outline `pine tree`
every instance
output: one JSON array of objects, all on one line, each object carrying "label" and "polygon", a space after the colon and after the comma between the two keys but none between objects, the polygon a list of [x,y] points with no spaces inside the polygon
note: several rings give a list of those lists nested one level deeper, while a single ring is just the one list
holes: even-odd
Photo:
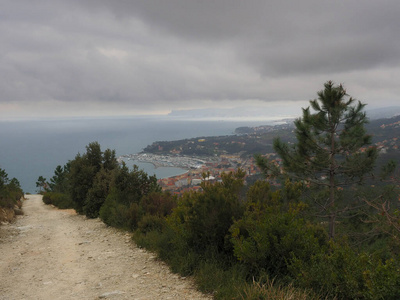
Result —
[{"label": "pine tree", "polygon": [[40,188],[39,189],[39,192],[42,192],[42,190],[46,190],[47,186],[46,178],[42,177],[44,176],[39,176],[36,183],[36,187]]},{"label": "pine tree", "polygon": [[[303,109],[303,116],[294,122],[297,141],[292,147],[278,139],[274,140],[274,148],[283,161],[283,170],[292,178],[304,180],[311,185],[324,189],[327,193],[327,197],[323,201],[323,208],[329,219],[329,234],[332,239],[335,234],[335,221],[338,213],[335,203],[338,190],[361,182],[364,177],[373,170],[377,154],[377,148],[371,145],[371,136],[366,133],[365,125],[368,121],[366,114],[363,110],[365,105],[349,96],[342,85],[335,85],[331,80],[324,84],[324,89],[318,92],[318,98],[309,102],[314,112],[310,112],[310,107]],[[260,166],[266,168],[260,160]]]}]

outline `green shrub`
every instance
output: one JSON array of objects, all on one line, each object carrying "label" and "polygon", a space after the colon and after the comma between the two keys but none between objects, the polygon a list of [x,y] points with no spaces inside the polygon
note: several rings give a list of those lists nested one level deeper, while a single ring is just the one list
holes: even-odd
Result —
[{"label": "green shrub", "polygon": [[0,208],[6,208],[11,209],[16,205],[18,205],[18,202],[23,196],[24,195],[19,182],[16,178],[11,178],[13,179],[9,180],[8,175],[5,170],[0,168]]},{"label": "green shrub", "polygon": [[200,262],[194,274],[194,279],[197,286],[203,293],[213,294],[214,299],[240,299],[240,295],[244,289],[246,284],[246,278],[247,274],[244,268],[238,264],[234,264],[231,266],[227,266],[216,259],[210,259]]},{"label": "green shrub", "polygon": [[186,241],[190,248],[199,253],[203,253],[210,250],[213,252],[232,254],[232,247],[229,240],[229,229],[234,220],[242,216],[244,208],[239,196],[243,185],[244,173],[240,169],[237,173],[223,174],[222,181],[214,184],[203,182],[202,186],[203,192],[192,192],[186,193],[178,200],[178,205],[167,219],[171,227]]},{"label": "green shrub", "polygon": [[152,192],[143,196],[140,201],[140,205],[144,212],[144,213],[154,215],[165,216],[170,215],[172,211],[177,205],[177,200],[175,196],[168,192]]},{"label": "green shrub", "polygon": [[6,198],[4,198],[0,196],[0,208],[5,208],[12,209],[14,207],[15,203],[16,202],[12,199]]},{"label": "green shrub", "polygon": [[108,225],[119,228],[128,228],[127,221],[127,207],[124,205],[117,202],[116,197],[116,193],[112,192],[107,196],[105,201],[101,207],[99,213],[99,215],[103,222]]},{"label": "green shrub", "polygon": [[110,226],[130,230],[132,231],[136,229],[139,222],[143,214],[138,204],[136,203],[131,203],[127,208],[127,204],[123,204],[118,201],[118,193],[112,191],[107,197],[100,209],[99,216],[104,223]]},{"label": "green shrub", "polygon": [[88,218],[95,218],[99,216],[99,211],[105,200],[109,192],[110,186],[114,173],[102,167],[95,176],[92,187],[88,190],[86,198],[84,202],[83,211]]},{"label": "green shrub", "polygon": [[52,204],[52,200],[51,193],[49,192],[45,194],[44,194],[42,198],[43,202],[47,205],[48,205]]},{"label": "green shrub", "polygon": [[366,287],[363,278],[363,273],[365,261],[362,261],[356,253],[344,243],[340,243],[330,242],[330,248],[325,252],[319,252],[313,255],[307,260],[297,258],[293,258],[290,270],[297,284],[304,288],[311,288],[324,294],[331,297],[337,296],[341,299],[358,299],[363,298]]},{"label": "green shrub", "polygon": [[[143,214],[143,211],[139,204],[138,204],[134,202],[129,205],[129,207],[125,209],[125,211],[120,213],[121,217],[122,215],[125,221],[126,225],[127,226],[122,226],[128,229],[133,231],[137,228],[139,223],[142,218]],[[120,205],[120,207],[124,207],[124,205]]]},{"label": "green shrub", "polygon": [[114,223],[115,212],[117,204],[115,197],[115,193],[111,192],[107,197],[105,201],[101,207],[99,212],[99,216],[104,223],[110,226],[114,226],[115,221]]},{"label": "green shrub", "polygon": [[160,259],[168,263],[172,271],[180,274],[183,276],[192,275],[200,262],[202,258],[189,247],[185,239],[169,226],[166,222],[162,232],[156,230],[148,231],[144,233],[139,230],[135,231],[133,238],[139,247],[144,247],[157,253]]},{"label": "green shrub", "polygon": [[46,192],[43,196],[43,202],[46,204],[51,204],[61,209],[75,208],[74,207],[74,203],[69,196],[69,195],[61,193],[50,192]]},{"label": "green shrub", "polygon": [[368,269],[363,272],[364,279],[367,287],[366,298],[371,299],[384,299],[391,300],[400,299],[400,264],[398,260],[390,259],[384,263],[378,259],[373,259],[369,258]]},{"label": "green shrub", "polygon": [[382,260],[372,255],[364,253],[357,253],[345,243],[331,242],[329,251],[325,252],[321,252],[313,256],[308,261],[296,259],[291,266],[291,270],[297,284],[305,288],[311,288],[324,294],[331,297],[335,296],[341,299],[400,299],[400,265],[398,261],[393,259],[382,262]]},{"label": "green shrub", "polygon": [[74,208],[74,203],[69,196],[70,195],[63,194],[61,194],[53,200],[53,204],[59,208],[62,209]]},{"label": "green shrub", "polygon": [[[287,183],[284,191],[271,191],[268,182],[258,182],[249,189],[245,212],[243,218],[235,222],[230,229],[231,235],[231,240],[234,246],[234,254],[238,260],[246,265],[251,273],[255,276],[264,272],[272,276],[288,276],[288,268],[293,258],[298,258],[302,260],[307,260],[315,253],[319,252],[327,240],[327,236],[323,229],[306,221],[301,216],[301,212],[307,207],[301,202],[295,203],[300,194],[287,191],[291,189],[298,188],[296,184]],[[286,199],[280,195],[296,195],[292,204],[286,204]]]},{"label": "green shrub", "polygon": [[236,222],[231,228],[232,236],[232,242],[234,246],[234,253],[238,260],[247,265],[251,271],[257,274],[264,271],[273,276],[284,276],[288,274],[288,268],[293,258],[297,258],[303,260],[307,260],[315,253],[321,251],[323,245],[327,239],[325,232],[321,229],[307,222],[298,216],[301,207],[298,205],[286,212],[281,212],[276,207],[265,210],[263,215],[259,215],[259,212],[251,211],[247,211],[242,219]]},{"label": "green shrub", "polygon": [[146,214],[141,219],[138,223],[138,230],[142,232],[143,233],[147,233],[151,231],[155,231],[162,232],[166,225],[166,221],[164,217],[156,215]]}]

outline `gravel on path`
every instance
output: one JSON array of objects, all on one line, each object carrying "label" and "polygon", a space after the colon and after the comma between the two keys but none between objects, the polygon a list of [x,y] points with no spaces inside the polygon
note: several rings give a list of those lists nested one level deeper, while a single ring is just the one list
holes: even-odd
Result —
[{"label": "gravel on path", "polygon": [[155,255],[137,247],[132,241],[130,234],[108,227],[98,219],[90,219],[76,214],[74,210],[62,210],[43,204],[41,195],[29,195],[23,205],[24,215],[17,218],[16,222],[0,226],[0,300],[35,299],[177,299],[212,299],[212,297],[204,295],[197,291],[190,279],[171,273],[166,265],[156,259]]}]

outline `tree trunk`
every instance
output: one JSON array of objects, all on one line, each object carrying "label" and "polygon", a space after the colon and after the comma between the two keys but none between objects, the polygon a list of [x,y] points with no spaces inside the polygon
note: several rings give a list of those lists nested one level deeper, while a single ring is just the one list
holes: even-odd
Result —
[{"label": "tree trunk", "polygon": [[329,217],[329,235],[330,239],[334,239],[335,233],[335,221],[336,217],[335,213],[332,212],[330,216]]},{"label": "tree trunk", "polygon": [[334,125],[331,125],[331,152],[330,165],[329,178],[330,182],[329,187],[329,214],[330,212],[329,219],[329,235],[331,239],[333,239],[335,235],[335,220],[336,216],[335,209],[335,168],[336,168],[335,161],[335,138],[334,134],[335,132]]},{"label": "tree trunk", "polygon": [[333,239],[335,234],[335,221],[336,215],[334,211],[335,197],[335,192],[334,194],[335,189],[334,180],[334,175],[332,172],[334,171],[331,171],[330,178],[330,185],[329,208],[329,214],[330,212],[329,219],[329,235],[331,239]]}]

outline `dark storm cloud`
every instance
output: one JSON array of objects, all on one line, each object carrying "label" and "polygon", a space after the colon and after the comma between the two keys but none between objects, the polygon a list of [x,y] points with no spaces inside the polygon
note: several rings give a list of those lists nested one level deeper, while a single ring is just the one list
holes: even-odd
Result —
[{"label": "dark storm cloud", "polygon": [[0,71],[4,78],[0,83],[0,103],[37,102],[42,101],[117,103],[122,103],[150,110],[156,107],[166,109],[207,104],[224,100],[236,100],[259,99],[264,101],[309,99],[327,79],[343,82],[362,97],[369,96],[369,101],[392,99],[399,94],[398,86],[400,42],[398,30],[400,26],[400,4],[396,1],[241,1],[237,0],[201,1],[179,0],[137,1],[87,0],[23,1],[10,1],[3,1],[0,17]]},{"label": "dark storm cloud", "polygon": [[[271,70],[276,73],[284,75],[289,72],[345,71],[357,68],[365,69],[379,65],[399,64],[398,55],[400,46],[398,29],[400,25],[400,4],[396,1],[260,1],[223,0],[217,1],[186,1],[182,0],[162,1],[103,1],[102,6],[121,18],[138,18],[160,31],[194,42],[214,45],[229,43],[236,50],[238,55],[256,65],[266,74]],[[86,3],[94,5],[100,1],[91,1]]]}]

